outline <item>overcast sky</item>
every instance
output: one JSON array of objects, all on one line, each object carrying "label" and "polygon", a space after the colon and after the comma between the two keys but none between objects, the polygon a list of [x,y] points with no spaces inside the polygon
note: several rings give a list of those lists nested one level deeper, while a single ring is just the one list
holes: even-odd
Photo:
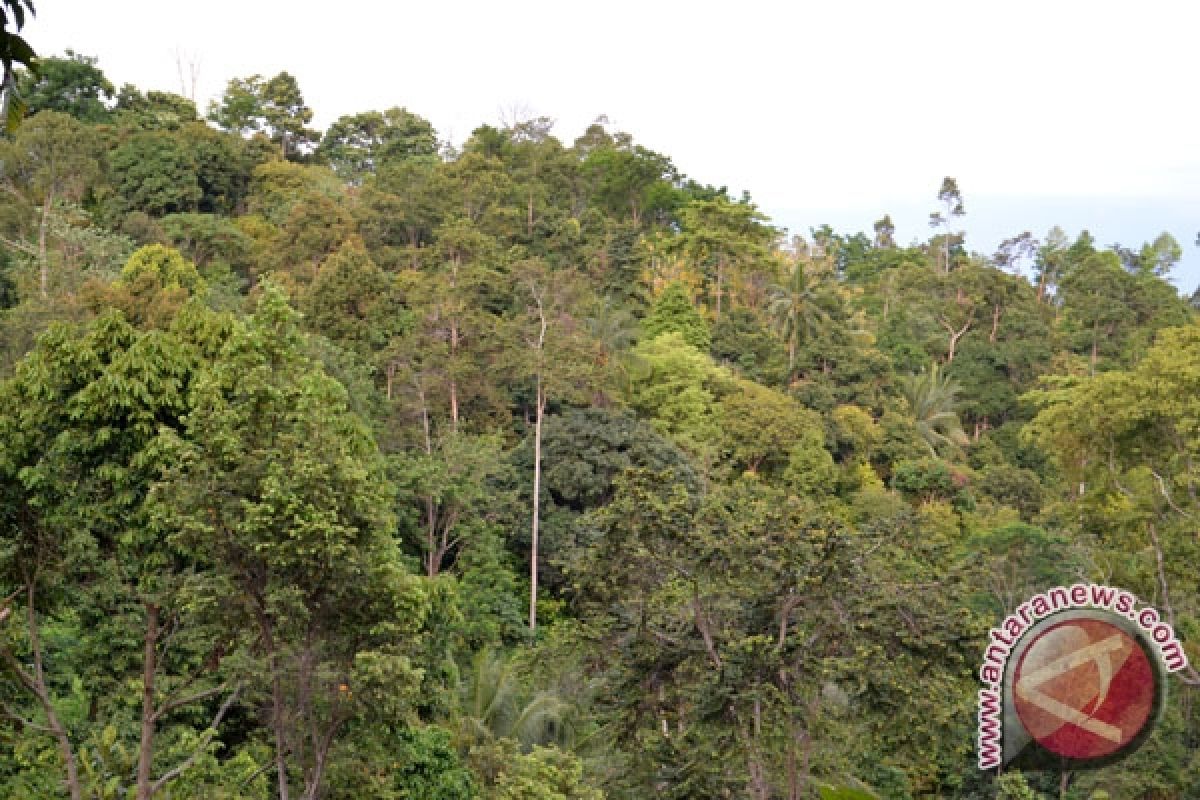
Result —
[{"label": "overcast sky", "polygon": [[181,92],[176,60],[199,65],[196,98],[202,110],[232,77],[294,73],[322,128],[342,114],[399,105],[428,118],[445,138],[459,143],[481,122],[495,123],[513,107],[556,119],[555,135],[569,144],[600,113],[699,181],[748,191],[775,223],[801,233],[826,221],[840,231],[868,230],[883,213],[892,213],[902,243],[930,236],[927,221],[943,176],[955,176],[965,197],[968,248],[990,254],[999,240],[1027,229],[1039,236],[1056,223],[1073,235],[1086,226],[1102,244],[1139,245],[1167,229],[1185,246],[1175,283],[1189,293],[1200,281],[1200,252],[1193,243],[1200,225],[1200,113],[1195,84],[1200,2],[1021,0],[759,2],[748,0],[712,2],[474,2],[443,3],[124,0],[38,0],[38,16],[24,31],[39,53],[59,54],[67,48],[96,57],[112,83]]}]

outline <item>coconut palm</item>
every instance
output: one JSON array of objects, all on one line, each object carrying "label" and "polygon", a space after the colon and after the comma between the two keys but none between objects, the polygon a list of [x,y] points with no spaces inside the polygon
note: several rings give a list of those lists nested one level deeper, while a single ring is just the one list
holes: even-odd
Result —
[{"label": "coconut palm", "polygon": [[932,363],[930,367],[917,374],[899,378],[898,382],[902,393],[908,402],[919,432],[934,456],[942,452],[953,452],[970,441],[962,428],[957,411],[957,397],[960,387],[941,371],[937,363]]}]

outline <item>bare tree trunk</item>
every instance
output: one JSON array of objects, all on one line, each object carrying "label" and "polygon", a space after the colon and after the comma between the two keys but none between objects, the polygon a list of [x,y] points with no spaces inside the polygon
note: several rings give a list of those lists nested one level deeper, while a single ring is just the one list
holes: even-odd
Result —
[{"label": "bare tree trunk", "polygon": [[153,761],[153,745],[156,717],[154,700],[157,646],[159,631],[159,607],[149,602],[145,605],[146,613],[146,625],[144,640],[141,732],[137,767],[136,788],[136,800],[149,800],[152,789],[151,780]]},{"label": "bare tree trunk", "polygon": [[531,582],[530,605],[530,631],[535,633],[537,620],[538,563],[541,466],[542,429],[545,405],[545,392],[541,372],[539,371],[536,393],[536,404],[534,454],[534,476],[532,506],[531,541]]},{"label": "bare tree trunk", "polygon": [[989,342],[995,344],[997,337],[999,324],[1001,313],[1001,308],[999,304],[995,304],[993,310],[992,326],[989,337]]},{"label": "bare tree trunk", "polygon": [[965,334],[969,331],[974,319],[974,312],[973,310],[962,327],[957,330],[945,320],[940,317],[938,319],[941,324],[946,328],[949,334],[949,347],[948,351],[947,364],[952,363],[955,356],[957,344]]},{"label": "bare tree trunk", "polygon": [[536,306],[539,325],[539,331],[536,339],[530,342],[536,354],[535,436],[534,447],[534,479],[532,500],[530,590],[529,624],[531,634],[536,633],[537,613],[538,566],[541,468],[542,438],[542,428],[547,396],[545,381],[545,370],[544,351],[548,325],[544,300],[544,291],[532,283],[529,288]]},{"label": "bare tree trunk", "polygon": [[[451,367],[450,382],[451,430],[457,432],[459,415],[458,392],[457,381],[454,375],[453,371],[456,360],[459,342],[459,329],[457,317],[452,315],[450,319],[450,351]],[[451,262],[452,266],[451,275],[451,291],[456,295],[457,285],[457,279],[461,256],[456,253]]]}]

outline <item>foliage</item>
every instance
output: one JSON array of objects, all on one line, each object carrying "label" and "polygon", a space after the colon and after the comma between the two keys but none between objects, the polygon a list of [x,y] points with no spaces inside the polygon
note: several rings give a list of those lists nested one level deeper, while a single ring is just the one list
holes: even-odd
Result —
[{"label": "foliage", "polygon": [[[1168,281],[1181,247],[1167,232],[1142,245],[1101,247],[1088,232],[1016,233],[990,257],[969,252],[958,183],[943,180],[929,240],[901,247],[889,214],[864,233],[819,226],[786,242],[752,201],[683,176],[670,159],[599,120],[572,142],[559,139],[549,118],[514,115],[447,146],[429,122],[401,107],[342,116],[320,135],[294,76],[234,79],[202,121],[188,98],[126,85],[115,94],[93,59],[69,53],[19,78],[33,114],[0,147],[0,796],[22,797],[445,798],[1031,798],[1060,791],[1057,775],[983,775],[974,767],[975,673],[988,628],[1035,591],[1055,583],[1102,580],[1150,599],[1200,660],[1196,466],[1200,457],[1200,335],[1192,307]],[[1173,677],[1160,727],[1121,770],[1072,775],[1065,794],[1181,800],[1197,795],[1195,671]],[[30,3],[0,0],[5,36],[19,29]]]},{"label": "foliage", "polygon": [[643,329],[648,339],[667,333],[677,333],[682,337],[683,341],[702,352],[708,352],[711,338],[708,327],[701,316],[695,310],[682,285],[678,283],[672,283],[656,301],[650,313],[643,322]]}]

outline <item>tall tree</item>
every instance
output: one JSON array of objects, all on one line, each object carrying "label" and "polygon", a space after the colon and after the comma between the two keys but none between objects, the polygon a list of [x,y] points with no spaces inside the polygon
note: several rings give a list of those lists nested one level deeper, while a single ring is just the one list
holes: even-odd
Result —
[{"label": "tall tree", "polygon": [[519,315],[514,321],[519,345],[524,351],[518,358],[521,371],[533,382],[533,404],[534,468],[531,506],[530,583],[529,626],[531,633],[537,631],[539,533],[541,517],[542,437],[547,404],[551,396],[560,401],[585,398],[596,382],[597,349],[575,311],[584,299],[582,282],[577,274],[568,270],[550,271],[542,261],[527,261],[516,266],[513,273],[521,306]]},{"label": "tall tree", "polygon": [[285,71],[265,80],[260,74],[230,81],[219,103],[215,100],[210,104],[208,117],[220,127],[243,135],[262,132],[278,145],[280,156],[285,159],[295,159],[317,142],[317,134],[306,127],[313,117],[313,110],[307,106],[295,77]]},{"label": "tall tree", "polygon": [[962,242],[962,233],[950,230],[952,226],[965,215],[965,211],[961,194],[955,178],[946,176],[936,197],[944,209],[930,213],[930,226],[936,229],[941,228],[940,244],[941,250],[940,266],[943,272],[949,272],[951,267],[951,247]]},{"label": "tall tree", "polygon": [[385,477],[382,458],[365,425],[348,410],[346,391],[307,357],[297,317],[276,289],[266,291],[254,316],[234,329],[220,359],[195,382],[195,407],[183,432],[163,438],[173,463],[156,495],[160,519],[173,530],[172,540],[195,551],[224,584],[225,591],[206,600],[221,603],[231,627],[250,626],[256,633],[262,658],[262,684],[273,738],[278,798],[289,800],[296,777],[302,800],[318,800],[336,738],[372,694],[364,690],[377,677],[396,682],[395,690],[417,679],[401,646],[422,617],[420,590],[404,575],[391,533],[393,489]]},{"label": "tall tree", "polygon": [[798,252],[789,264],[783,281],[770,286],[768,290],[769,302],[768,313],[775,328],[787,344],[789,381],[796,381],[796,356],[799,345],[811,338],[832,321],[826,307],[832,300],[827,284],[832,278],[824,262],[810,259]]}]

